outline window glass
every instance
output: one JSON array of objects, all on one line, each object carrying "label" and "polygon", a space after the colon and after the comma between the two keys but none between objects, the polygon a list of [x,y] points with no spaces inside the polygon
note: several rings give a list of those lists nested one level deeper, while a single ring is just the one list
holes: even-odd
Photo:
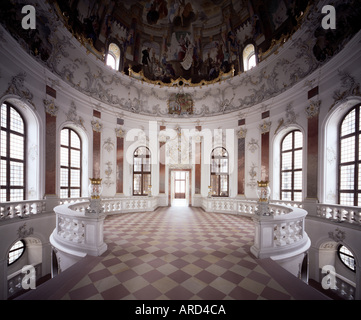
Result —
[{"label": "window glass", "polygon": [[211,158],[211,164],[210,168],[211,172],[211,177],[210,181],[211,191],[212,196],[228,197],[228,193],[229,185],[228,181],[229,179],[229,162],[228,153],[225,148],[220,147],[216,148],[212,151]]},{"label": "window glass", "polygon": [[339,148],[338,159],[339,163],[338,186],[339,194],[338,192],[339,204],[350,206],[359,206],[359,192],[360,194],[361,154],[360,124],[360,104],[349,111],[341,122],[339,134]]},{"label": "window glass", "polygon": [[73,129],[69,128],[64,128],[61,132],[60,164],[61,165],[60,172],[60,198],[76,198],[81,197],[81,186],[82,164],[81,166],[82,151],[81,140],[79,136]]},{"label": "window glass", "polygon": [[283,139],[281,143],[281,171],[280,188],[281,200],[292,201],[302,201],[302,191],[303,175],[302,171],[303,163],[303,136],[302,132],[298,130],[295,130],[288,133]]},{"label": "window glass", "polygon": [[357,270],[356,269],[356,263],[354,257],[352,253],[348,248],[343,245],[340,245],[338,249],[338,254],[340,259],[345,266],[353,271]]},{"label": "window glass", "polygon": [[133,195],[148,195],[149,191],[149,187],[151,184],[151,157],[149,149],[145,147],[139,147],[134,151],[133,162]]},{"label": "window glass", "polygon": [[1,105],[0,114],[0,121],[1,125],[0,132],[0,140],[1,144],[0,148],[1,152],[0,177],[1,189],[0,198],[0,202],[13,201],[20,201],[25,200],[25,179],[26,175],[25,168],[25,146],[26,142],[25,127],[25,123],[19,112],[9,103],[6,102]]},{"label": "window glass", "polygon": [[17,241],[11,248],[9,252],[8,259],[8,265],[10,265],[17,261],[21,257],[25,250],[25,243],[21,240],[19,241]]}]

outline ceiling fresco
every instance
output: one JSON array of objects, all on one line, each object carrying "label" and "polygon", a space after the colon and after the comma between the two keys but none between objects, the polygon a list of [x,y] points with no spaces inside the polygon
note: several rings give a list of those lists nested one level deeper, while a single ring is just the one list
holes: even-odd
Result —
[{"label": "ceiling fresco", "polygon": [[257,0],[146,0],[107,1],[103,0],[51,0],[59,15],[72,33],[88,45],[88,49],[101,59],[105,60],[110,43],[116,43],[120,49],[119,71],[129,74],[130,69],[145,81],[158,81],[165,84],[180,78],[185,79],[192,83],[215,83],[226,76],[233,76],[243,71],[242,51],[248,43],[254,44],[259,61],[263,52],[267,52],[275,41],[285,36],[289,37],[299,27],[299,21],[308,5],[308,0],[289,1],[285,0],[271,0],[266,2]]}]

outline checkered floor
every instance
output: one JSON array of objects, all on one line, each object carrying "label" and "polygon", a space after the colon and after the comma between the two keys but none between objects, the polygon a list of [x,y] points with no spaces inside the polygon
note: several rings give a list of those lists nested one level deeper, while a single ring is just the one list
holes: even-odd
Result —
[{"label": "checkered floor", "polygon": [[103,255],[101,261],[63,296],[63,300],[83,300],[87,299],[108,300],[220,300],[271,299],[283,300],[294,299],[251,255],[249,249],[253,242],[254,229],[253,222],[248,218],[224,214],[206,213],[202,209],[185,207],[160,208],[154,212],[125,214],[107,217],[105,221],[104,234],[108,249]]}]

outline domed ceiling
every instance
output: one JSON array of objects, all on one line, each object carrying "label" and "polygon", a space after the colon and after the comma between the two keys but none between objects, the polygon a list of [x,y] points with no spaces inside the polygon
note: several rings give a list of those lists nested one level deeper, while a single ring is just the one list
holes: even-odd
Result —
[{"label": "domed ceiling", "polygon": [[[361,8],[358,0],[347,1],[335,0],[334,6],[337,13],[336,30],[322,28],[322,12],[323,2],[278,0],[261,1],[257,0],[227,0],[173,1],[151,0],[133,1],[88,0],[46,1],[30,0],[26,3],[36,8],[36,30],[21,29],[23,0],[0,1],[0,39],[10,36],[18,42],[18,46],[14,46],[14,53],[24,50],[37,68],[44,68],[55,76],[47,78],[56,85],[60,79],[92,101],[93,104],[117,112],[129,112],[154,117],[170,118],[189,117],[209,117],[228,113],[243,112],[255,106],[259,108],[266,102],[291,88],[335,57],[361,28]],[[258,65],[250,72],[244,72],[242,55],[244,50],[250,44],[254,44]],[[115,72],[106,66],[109,48],[114,44],[119,48],[119,71]],[[149,60],[145,64],[143,51],[149,49]],[[0,73],[4,74],[7,66],[0,64]],[[211,78],[210,69],[220,71]],[[158,75],[153,67],[159,67],[162,71]],[[167,75],[166,69],[174,70],[174,74]],[[6,41],[2,41],[0,45],[6,45]]]},{"label": "domed ceiling", "polygon": [[283,36],[288,38],[296,29],[310,1],[304,0],[293,1],[279,0],[260,1],[256,0],[145,0],[140,1],[130,0],[121,1],[87,0],[52,0],[58,13],[71,31],[96,55],[101,59],[106,60],[110,43],[118,45],[119,67],[116,68],[126,73],[132,72],[142,74],[142,80],[170,83],[179,78],[187,80],[193,84],[215,82],[222,76],[232,76],[242,71],[242,52],[246,45],[251,43],[255,46],[259,61],[272,44]]}]

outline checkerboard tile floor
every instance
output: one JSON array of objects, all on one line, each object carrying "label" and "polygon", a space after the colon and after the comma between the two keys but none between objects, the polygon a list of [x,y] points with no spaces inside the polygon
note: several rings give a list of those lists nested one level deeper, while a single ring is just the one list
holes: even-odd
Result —
[{"label": "checkerboard tile floor", "polygon": [[286,300],[294,298],[260,266],[250,253],[249,249],[253,242],[254,228],[253,223],[249,218],[224,214],[206,213],[202,209],[185,207],[159,208],[153,212],[124,214],[107,217],[104,224],[104,234],[108,249],[103,255],[101,261],[63,296],[62,300],[83,300],[87,299],[106,300],[242,300],[269,299]]}]

